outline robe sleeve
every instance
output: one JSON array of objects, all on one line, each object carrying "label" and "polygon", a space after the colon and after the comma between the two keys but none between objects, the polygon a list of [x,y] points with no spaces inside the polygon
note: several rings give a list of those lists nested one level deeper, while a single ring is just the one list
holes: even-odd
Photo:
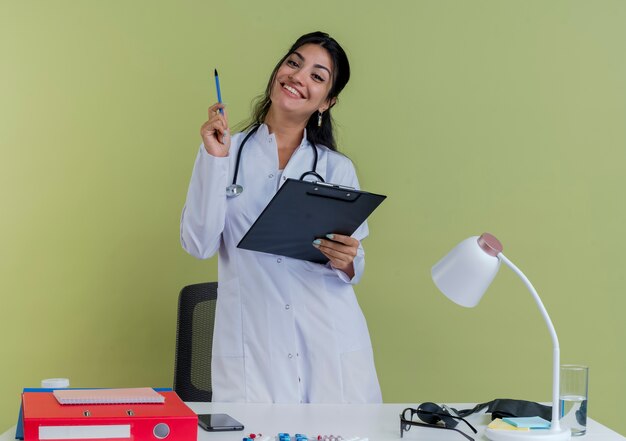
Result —
[{"label": "robe sleeve", "polygon": [[203,145],[201,145],[195,162],[184,208],[182,212],[180,226],[180,238],[183,249],[195,257],[202,259],[206,259],[214,255],[219,247],[222,232],[225,224],[226,208],[226,195],[225,190],[228,184],[229,164],[229,157],[215,157],[207,153]]},{"label": "robe sleeve", "polygon": [[[342,271],[331,267],[331,268],[342,281],[352,284],[357,284],[360,280],[364,272],[365,266],[365,252],[361,241],[368,236],[369,232],[367,221],[363,222],[351,236],[360,241],[360,243],[353,263],[355,276],[351,279]],[[360,187],[354,166],[348,158],[341,156],[336,159],[340,159],[340,165],[336,167],[336,176],[333,177],[333,183],[350,187],[360,190]],[[330,262],[327,264],[330,268]]]}]

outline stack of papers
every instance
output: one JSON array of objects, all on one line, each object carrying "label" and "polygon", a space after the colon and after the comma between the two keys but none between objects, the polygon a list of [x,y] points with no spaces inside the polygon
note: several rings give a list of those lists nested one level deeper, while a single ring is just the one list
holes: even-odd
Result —
[{"label": "stack of papers", "polygon": [[503,421],[499,418],[495,418],[488,426],[489,429],[498,430],[524,431],[530,431],[530,429],[528,428],[519,428]]},{"label": "stack of papers", "polygon": [[63,405],[68,404],[127,404],[150,403],[164,403],[165,397],[151,388],[124,388],[120,389],[70,389],[54,390],[53,393],[58,402]]}]

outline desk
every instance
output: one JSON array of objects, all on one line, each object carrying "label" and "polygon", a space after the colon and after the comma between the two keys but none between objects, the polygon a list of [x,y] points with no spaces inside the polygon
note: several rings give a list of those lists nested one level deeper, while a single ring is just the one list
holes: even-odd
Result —
[{"label": "desk", "polygon": [[[416,404],[364,404],[342,405],[303,404],[297,405],[225,403],[186,403],[197,413],[227,413],[242,422],[245,426],[244,432],[206,432],[199,428],[198,441],[240,441],[243,436],[253,432],[273,436],[280,432],[301,433],[311,436],[319,434],[366,437],[371,441],[383,441],[400,440],[399,425],[399,414],[405,408]],[[452,431],[412,427],[410,431],[405,433],[403,441],[436,441],[441,440],[466,441],[461,435]],[[579,438],[573,438],[574,441],[624,441],[626,438],[588,418],[587,434]],[[490,419],[490,415],[478,414],[467,418],[480,431],[475,440],[485,440],[482,431]],[[15,432],[15,426],[0,436],[0,441],[13,441]],[[474,404],[450,404],[458,409],[472,408]]]}]

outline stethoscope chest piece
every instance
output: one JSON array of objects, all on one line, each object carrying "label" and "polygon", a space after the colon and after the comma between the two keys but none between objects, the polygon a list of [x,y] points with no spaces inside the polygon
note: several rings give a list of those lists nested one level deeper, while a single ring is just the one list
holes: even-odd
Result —
[{"label": "stethoscope chest piece", "polygon": [[240,185],[236,184],[232,184],[226,187],[226,193],[227,197],[234,197],[239,196],[243,191],[243,187]]}]

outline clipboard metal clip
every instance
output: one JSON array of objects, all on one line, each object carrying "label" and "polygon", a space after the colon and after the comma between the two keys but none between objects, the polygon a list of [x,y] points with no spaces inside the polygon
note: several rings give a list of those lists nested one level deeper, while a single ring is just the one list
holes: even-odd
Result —
[{"label": "clipboard metal clip", "polygon": [[356,190],[354,187],[344,186],[339,185],[320,181],[314,181],[313,183],[317,185],[320,185],[333,188],[344,190],[352,190],[352,191]]},{"label": "clipboard metal clip", "polygon": [[343,186],[322,182],[313,182],[313,187],[308,190],[307,194],[346,201],[354,201],[359,198],[359,193],[352,187]]}]

